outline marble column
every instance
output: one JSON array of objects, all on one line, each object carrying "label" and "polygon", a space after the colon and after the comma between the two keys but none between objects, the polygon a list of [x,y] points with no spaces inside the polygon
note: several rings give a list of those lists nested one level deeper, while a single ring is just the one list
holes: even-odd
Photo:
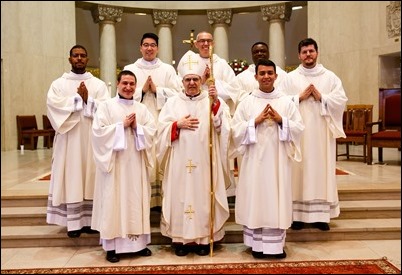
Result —
[{"label": "marble column", "polygon": [[176,24],[177,20],[178,12],[177,10],[153,10],[152,17],[154,25],[157,29],[157,34],[159,38],[158,54],[158,58],[163,62],[170,64],[172,64],[173,58],[173,46],[172,31],[172,27]]},{"label": "marble column", "polygon": [[232,18],[232,13],[231,9],[220,9],[218,10],[207,10],[208,23],[213,26],[214,48],[214,52],[220,57],[224,59],[229,63],[229,56],[228,27],[230,26]]},{"label": "marble column", "polygon": [[91,12],[95,23],[99,23],[100,45],[100,77],[110,88],[112,98],[116,93],[117,68],[116,53],[116,42],[115,23],[120,22],[123,12],[123,8],[119,7],[108,6],[102,5],[97,5]]},{"label": "marble column", "polygon": [[270,59],[275,62],[275,64],[284,69],[286,64],[285,45],[285,21],[289,21],[292,11],[292,7],[290,2],[284,2],[286,3],[272,4],[274,5],[261,6],[261,10],[264,21],[269,21],[269,43]]}]

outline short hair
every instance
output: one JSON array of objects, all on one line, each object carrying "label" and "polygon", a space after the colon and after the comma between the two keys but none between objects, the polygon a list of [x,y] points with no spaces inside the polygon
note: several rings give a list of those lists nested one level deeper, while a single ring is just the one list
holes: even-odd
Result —
[{"label": "short hair", "polygon": [[140,45],[142,45],[144,40],[144,39],[149,38],[153,39],[154,40],[155,40],[157,47],[158,45],[158,41],[159,39],[158,35],[157,35],[154,33],[144,33],[141,40]]},{"label": "short hair", "polygon": [[264,42],[259,41],[259,42],[254,43],[251,48],[251,50],[255,47],[253,46],[259,45],[263,45],[268,49],[269,49],[268,44]]},{"label": "short hair", "polygon": [[255,74],[259,73],[258,72],[258,67],[261,66],[272,66],[274,69],[275,74],[276,72],[276,66],[274,62],[270,60],[266,59],[259,59],[256,65],[255,70]]},{"label": "short hair", "polygon": [[316,51],[318,52],[318,47],[317,43],[314,39],[310,38],[306,38],[299,42],[298,47],[298,53],[302,52],[301,51],[301,48],[306,46],[313,45]]},{"label": "short hair", "polygon": [[72,55],[73,53],[73,50],[79,48],[84,50],[87,55],[88,55],[86,48],[83,46],[78,44],[76,45],[75,45],[71,48],[69,53],[71,58]]},{"label": "short hair", "polygon": [[122,76],[126,75],[130,75],[134,77],[135,78],[135,82],[137,83],[137,79],[135,74],[132,71],[128,70],[123,70],[118,74],[117,79],[117,81],[120,82],[122,77]]}]

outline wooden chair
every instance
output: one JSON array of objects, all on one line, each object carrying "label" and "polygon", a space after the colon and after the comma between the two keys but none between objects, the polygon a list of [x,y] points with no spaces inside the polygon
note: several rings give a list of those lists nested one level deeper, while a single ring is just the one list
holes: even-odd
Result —
[{"label": "wooden chair", "polygon": [[[367,133],[366,124],[372,122],[372,115],[373,105],[367,104],[356,104],[354,105],[347,105],[347,109],[344,113],[344,131],[346,135],[346,138],[337,138],[336,159],[340,156],[346,156],[348,160],[351,157],[362,157],[365,164],[367,160]],[[351,144],[356,145],[363,145],[363,155],[350,154],[349,147]],[[338,144],[346,144],[346,153],[338,154]]]},{"label": "wooden chair", "polygon": [[[373,161],[373,155],[372,151],[373,147],[378,147],[378,159],[380,163],[383,163],[383,148],[396,148],[401,149],[401,88],[397,88],[393,89],[379,89],[379,117],[378,121],[366,124],[367,129],[368,159],[368,164],[371,165]],[[378,130],[376,133],[373,129],[373,125],[378,125]]]},{"label": "wooden chair", "polygon": [[[32,150],[36,150],[37,148],[38,137],[42,136],[46,139],[50,140],[51,131],[47,130],[39,130],[37,126],[36,115],[16,115],[17,125],[17,131],[18,145],[18,149],[20,149],[20,145],[24,145],[24,149]],[[48,148],[50,148],[50,141],[48,144]]]},{"label": "wooden chair", "polygon": [[55,131],[52,126],[48,117],[46,116],[48,115],[42,115],[42,119],[43,125],[44,130],[49,130],[50,132],[50,143],[48,146],[48,139],[44,139],[44,147],[53,147],[53,142],[55,135]]}]

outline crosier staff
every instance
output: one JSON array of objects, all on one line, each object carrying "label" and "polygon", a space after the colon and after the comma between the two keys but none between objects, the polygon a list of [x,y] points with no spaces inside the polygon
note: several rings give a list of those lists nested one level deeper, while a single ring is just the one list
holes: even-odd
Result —
[{"label": "crosier staff", "polygon": [[[209,141],[210,163],[210,201],[211,199],[210,206],[210,257],[214,256],[213,255],[214,233],[214,199],[215,195],[214,194],[213,171],[213,128],[212,117],[210,117],[209,124]],[[209,49],[210,71],[209,76],[206,81],[208,88],[216,83],[213,77],[213,48],[210,44]],[[212,110],[213,98],[209,97],[210,102],[209,107],[209,115],[212,116]]]}]

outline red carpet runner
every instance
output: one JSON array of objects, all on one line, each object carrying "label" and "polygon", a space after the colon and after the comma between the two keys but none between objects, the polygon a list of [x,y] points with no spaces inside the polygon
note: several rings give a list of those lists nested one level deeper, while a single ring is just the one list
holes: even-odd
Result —
[{"label": "red carpet runner", "polygon": [[120,266],[98,267],[60,268],[21,269],[15,269],[1,270],[1,274],[400,274],[400,270],[390,263],[385,259],[380,259],[376,260],[345,260],[323,261],[285,262],[271,262],[269,261],[248,263],[218,264],[173,265],[158,265],[136,266]]}]

